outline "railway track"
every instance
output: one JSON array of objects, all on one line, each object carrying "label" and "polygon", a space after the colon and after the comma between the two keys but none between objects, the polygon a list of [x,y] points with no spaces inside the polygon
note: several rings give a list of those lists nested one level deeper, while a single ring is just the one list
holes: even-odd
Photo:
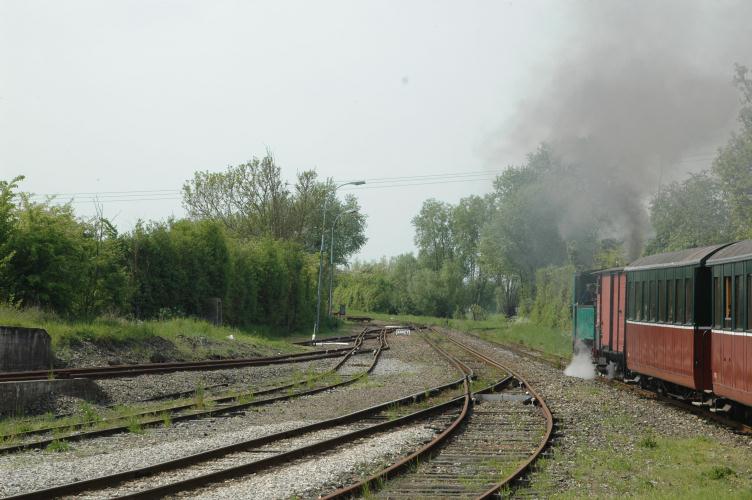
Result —
[{"label": "railway track", "polygon": [[[627,383],[620,379],[608,377],[602,374],[598,374],[595,380],[614,388],[630,392],[644,398],[654,400],[660,403],[677,408],[727,428],[740,434],[752,435],[752,423],[739,420],[721,413],[711,412],[708,407],[693,405],[691,401],[676,396],[668,393],[662,393],[636,385]],[[548,354],[530,347],[523,347],[509,343],[487,341],[522,357],[540,362],[559,370],[563,369],[569,361],[561,357]]]},{"label": "railway track", "polygon": [[[114,418],[57,424],[6,435],[0,435],[0,443],[14,443],[0,446],[0,453],[8,453],[28,449],[39,449],[44,448],[57,441],[77,441],[125,432],[137,422],[139,428],[161,426],[167,420],[174,422],[192,420],[241,411],[254,406],[260,406],[298,397],[313,394],[352,383],[361,378],[373,369],[375,363],[366,371],[343,377],[332,377],[349,359],[363,351],[363,344],[367,338],[373,338],[366,335],[367,330],[363,330],[355,339],[355,343],[329,371],[315,375],[306,381],[298,381],[256,391],[239,392],[229,395],[212,396],[201,399],[200,404],[196,399],[136,412],[131,412]],[[34,436],[47,436],[42,439],[28,440]]]},{"label": "railway track", "polygon": [[[127,377],[151,374],[159,374],[180,371],[215,370],[253,366],[264,366],[312,361],[322,359],[338,357],[350,351],[351,347],[344,347],[317,351],[265,357],[198,361],[106,366],[85,368],[67,368],[14,372],[0,372],[0,382],[78,378],[102,379],[107,378]],[[378,334],[378,330],[374,331],[373,327],[366,327],[358,336],[337,337],[338,341],[350,341],[360,338],[375,338]],[[300,345],[315,345],[334,340],[329,339],[315,343],[309,341],[301,342]]]},{"label": "railway track", "polygon": [[[464,382],[464,378],[434,389],[370,408],[351,414],[219,448],[182,458],[120,473],[53,487],[7,498],[44,499],[83,493],[99,497],[152,498],[192,489],[224,479],[250,473],[346,442],[356,437],[371,434],[380,430],[399,425],[415,416],[400,417],[394,415],[395,408],[419,402],[423,399],[453,388]],[[383,350],[387,349],[386,331],[381,332],[379,346],[374,352],[369,372],[374,369]],[[317,431],[330,432],[311,444],[296,446],[300,438]],[[155,486],[155,477],[161,473],[160,486]],[[454,406],[455,401],[444,402],[447,408]],[[174,480],[174,475],[191,477]],[[248,457],[256,459],[249,462]],[[164,474],[171,474],[167,479]],[[432,407],[428,412],[436,410]]]},{"label": "railway track", "polygon": [[[481,371],[482,376],[489,377],[489,367],[492,374],[510,374],[467,396],[472,396],[472,404],[455,423],[423,447],[370,477],[340,489],[323,498],[330,499],[357,496],[367,493],[380,498],[488,498],[509,487],[525,473],[547,445],[553,433],[553,417],[545,402],[523,378],[503,365],[455,339],[447,336],[448,343],[466,353],[465,359],[455,360],[467,369],[479,361],[485,366]],[[444,351],[434,344],[435,350]]]},{"label": "railway track", "polygon": [[[82,494],[87,497],[156,498],[186,492],[196,495],[219,482],[288,465],[296,459],[309,459],[319,453],[335,451],[357,439],[390,431],[410,423],[420,423],[435,430],[434,438],[418,450],[369,478],[332,493],[328,498],[345,497],[381,489],[377,495],[391,497],[490,496],[522,475],[546,444],[551,434],[552,420],[545,404],[522,379],[494,361],[451,339],[444,341],[444,346],[425,340],[458,371],[459,379],[441,386],[346,415],[150,466],[22,494],[9,498],[39,499]],[[380,354],[388,345],[385,330],[380,336],[369,371],[375,367]],[[504,431],[498,440],[500,426]]]}]

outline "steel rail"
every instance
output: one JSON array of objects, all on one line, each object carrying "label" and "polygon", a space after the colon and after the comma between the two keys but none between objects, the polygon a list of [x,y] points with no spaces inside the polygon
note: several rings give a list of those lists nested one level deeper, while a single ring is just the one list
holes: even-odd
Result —
[{"label": "steel rail", "polygon": [[[92,489],[114,486],[128,480],[146,477],[156,473],[179,468],[283,439],[301,435],[317,430],[349,422],[384,410],[396,404],[403,405],[419,402],[430,396],[465,383],[467,379],[463,378],[437,387],[346,415],[243,442],[218,448],[197,454],[142,468],[63,485],[9,497],[13,499],[43,499],[83,492]],[[188,487],[194,487],[202,482],[211,482],[228,474],[232,476],[275,464],[274,457],[229,470],[192,479],[190,483],[184,482],[166,486],[162,490],[152,489],[134,495],[149,498],[163,494],[171,487],[175,491],[181,491]],[[395,420],[360,430],[360,436],[370,434],[452,406],[458,403],[458,398]],[[300,453],[301,455],[336,445],[338,437],[290,452],[276,458],[280,461],[285,461]],[[382,351],[389,348],[384,331],[380,347],[374,352],[372,364],[365,373],[370,373],[375,368]]]},{"label": "steel rail", "polygon": [[354,496],[361,493],[372,486],[399,473],[420,457],[430,453],[450,437],[468,417],[472,401],[469,380],[473,378],[474,374],[472,369],[424,337],[423,338],[430,346],[454,365],[464,376],[464,393],[462,397],[463,407],[459,416],[443,431],[419,449],[388,467],[356,483],[346,486],[320,498],[327,500]]},{"label": "steel rail", "polygon": [[445,431],[440,434],[441,438],[435,441],[440,442],[454,431],[467,417],[471,403],[469,379],[472,374],[472,370],[452,358],[453,363],[463,372],[464,376],[462,380],[464,395],[441,404],[392,420],[361,429],[295,449],[253,462],[225,469],[145,491],[119,497],[124,499],[139,498],[157,498],[198,487],[224,479],[259,471],[267,467],[279,464],[339,445],[353,440],[398,426],[421,417],[452,406],[461,402],[462,408],[460,414]]},{"label": "steel rail", "polygon": [[[171,422],[193,420],[241,410],[251,407],[265,405],[302,396],[315,394],[320,392],[352,383],[369,372],[364,372],[352,378],[338,383],[291,394],[287,394],[264,399],[234,404],[227,404],[221,407],[198,411],[181,415],[171,416]],[[41,449],[56,441],[77,441],[116,434],[127,430],[130,425],[121,425],[99,429],[41,440],[2,447],[0,447],[0,453],[7,453],[30,449]],[[138,417],[160,415],[155,418],[139,422],[140,427],[151,427],[163,425],[164,420],[160,416],[166,412],[174,412],[188,410],[194,407],[195,403],[189,403],[132,414],[108,421],[116,422]],[[99,423],[92,421],[77,424],[53,426],[1,437],[5,438],[12,437],[16,438],[34,435],[46,434],[55,430],[77,428],[79,429]],[[356,343],[333,368],[317,376],[314,380],[335,372],[351,357],[359,353],[364,339],[360,338]],[[269,394],[301,385],[307,382],[285,384],[285,385],[254,392],[254,396]],[[239,397],[249,396],[251,393],[207,399],[213,403],[222,403],[232,401]]]},{"label": "steel rail", "polygon": [[534,404],[539,406],[543,412],[546,420],[546,430],[542,439],[539,445],[530,457],[524,462],[513,472],[478,497],[482,499],[490,497],[494,495],[502,488],[510,485],[528,471],[532,464],[540,455],[548,445],[551,439],[553,432],[554,422],[553,415],[545,401],[535,389],[521,376],[515,371],[508,368],[507,366],[460,342],[447,335],[448,340],[487,363],[509,372],[521,383],[526,387],[528,392],[534,397]]},{"label": "steel rail", "polygon": [[[613,379],[600,375],[595,378],[596,381],[617,389],[631,392],[639,396],[672,406],[739,433],[747,435],[752,434],[752,425],[718,413],[710,412],[707,406],[700,407],[693,405],[689,401],[676,398],[669,393],[661,394],[656,391],[627,383],[620,379]],[[510,343],[504,343],[496,341],[487,341],[523,357],[530,358],[561,370],[568,363],[567,359],[557,355],[552,355],[528,346],[523,347]]]},{"label": "steel rail", "polygon": [[[255,358],[244,358],[213,360],[121,365],[79,368],[62,368],[47,370],[39,370],[8,372],[0,372],[0,381],[13,381],[46,380],[53,378],[104,378],[165,373],[177,371],[211,370],[252,366],[262,366],[300,362],[335,357],[339,357],[342,353],[350,351],[351,347],[342,347],[333,349]],[[362,338],[373,331],[366,328],[354,339]]]}]

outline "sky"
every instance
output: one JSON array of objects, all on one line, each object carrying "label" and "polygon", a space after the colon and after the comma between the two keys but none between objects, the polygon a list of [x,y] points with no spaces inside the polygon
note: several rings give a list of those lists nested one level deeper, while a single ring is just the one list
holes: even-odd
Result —
[{"label": "sky", "polygon": [[367,243],[355,258],[368,260],[414,250],[412,219],[428,197],[453,203],[465,196],[490,192],[492,177],[508,165],[521,163],[531,144],[498,148],[529,97],[555,84],[553,67],[574,41],[589,38],[573,20],[575,2],[547,1],[299,1],[69,1],[0,0],[0,179],[26,175],[21,189],[40,194],[62,193],[59,200],[74,198],[77,214],[94,214],[92,193],[97,193],[106,216],[125,232],[138,220],[184,216],[179,189],[198,170],[218,171],[272,151],[286,178],[292,181],[297,171],[315,168],[321,177],[341,182],[366,179],[365,186],[340,190],[356,195],[367,217]]}]

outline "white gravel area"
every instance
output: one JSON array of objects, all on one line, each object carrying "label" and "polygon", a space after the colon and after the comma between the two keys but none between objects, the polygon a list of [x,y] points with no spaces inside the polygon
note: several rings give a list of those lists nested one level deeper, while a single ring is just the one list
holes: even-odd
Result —
[{"label": "white gravel area", "polygon": [[[82,480],[137,468],[245,440],[251,439],[297,427],[311,422],[290,421],[276,424],[269,424],[261,426],[248,426],[244,428],[212,435],[191,433],[191,439],[164,441],[158,433],[139,435],[128,435],[132,447],[122,448],[115,446],[109,452],[90,455],[79,449],[72,451],[58,453],[38,451],[0,457],[0,469],[3,479],[0,483],[0,496],[7,496],[41,489],[69,482]],[[123,436],[114,436],[107,440],[120,441]],[[188,430],[192,425],[175,425]]]},{"label": "white gravel area", "polygon": [[[251,409],[244,414],[177,423],[165,428],[148,429],[142,434],[127,433],[69,444],[71,449],[65,452],[30,451],[0,456],[0,497],[40,489],[58,484],[140,467],[294,427],[301,424],[340,415],[417,392],[456,379],[456,371],[445,363],[433,359],[433,354],[420,339],[401,338],[390,340],[391,349],[383,353],[375,373],[358,383],[322,393]],[[365,361],[369,356],[357,356]]]},{"label": "white gravel area", "polygon": [[397,358],[388,358],[388,359],[381,360],[372,373],[375,375],[402,374],[415,374],[420,372],[424,367],[422,363],[416,362],[406,362]]},{"label": "white gravel area", "polygon": [[192,498],[213,499],[288,499],[297,495],[304,498],[314,498],[334,490],[365,469],[373,469],[374,463],[390,463],[397,457],[406,454],[432,438],[435,431],[422,425],[415,425],[391,432],[360,440],[311,459],[296,461],[287,466],[261,473],[252,475],[246,479],[226,481],[220,485],[191,492],[185,495]]}]

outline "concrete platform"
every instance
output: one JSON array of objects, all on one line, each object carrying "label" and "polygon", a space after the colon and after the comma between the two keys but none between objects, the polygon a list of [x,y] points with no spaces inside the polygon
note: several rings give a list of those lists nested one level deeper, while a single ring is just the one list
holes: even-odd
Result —
[{"label": "concrete platform", "polygon": [[0,382],[0,416],[11,416],[30,415],[44,413],[53,409],[56,398],[63,396],[75,397],[94,402],[102,399],[103,393],[94,381],[89,379],[62,379],[58,380],[40,380],[32,381]]},{"label": "concrete platform", "polygon": [[53,365],[54,360],[51,348],[51,338],[44,329],[18,327],[0,326],[0,372],[6,372],[50,369]]}]

